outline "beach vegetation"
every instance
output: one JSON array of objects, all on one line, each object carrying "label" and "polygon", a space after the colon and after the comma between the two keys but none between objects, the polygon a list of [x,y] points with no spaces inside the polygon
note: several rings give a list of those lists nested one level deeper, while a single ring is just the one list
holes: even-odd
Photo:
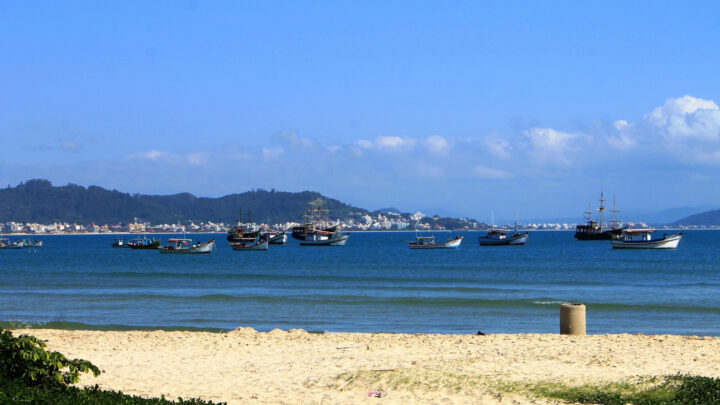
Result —
[{"label": "beach vegetation", "polygon": [[688,404],[707,405],[720,405],[720,378],[684,375],[640,378],[624,382],[617,382],[600,385],[592,385],[570,386],[565,384],[545,382],[529,387],[529,392],[537,396],[562,400],[575,403],[618,405],[632,404],[637,405],[684,405]]},{"label": "beach vegetation", "polygon": [[79,382],[81,374],[91,373],[95,378],[101,374],[100,369],[85,359],[69,359],[61,353],[47,350],[45,342],[29,335],[14,336],[9,330],[0,329],[0,404],[56,404],[60,405],[93,404],[146,404],[159,405],[172,404],[213,405],[213,402],[197,399],[184,400],[180,398],[176,401],[167,400],[163,397],[157,398],[144,398],[125,394],[120,391],[102,390],[99,386],[79,388],[72,385]]}]

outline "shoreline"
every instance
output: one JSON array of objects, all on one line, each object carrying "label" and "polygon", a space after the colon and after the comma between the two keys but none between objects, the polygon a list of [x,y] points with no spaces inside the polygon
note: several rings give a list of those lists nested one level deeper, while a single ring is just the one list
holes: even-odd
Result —
[{"label": "shoreline", "polygon": [[[258,332],[250,327],[220,333],[175,331],[93,331],[38,329],[13,329],[13,334],[29,334],[46,341],[48,348],[74,358],[87,359],[104,371],[100,377],[82,376],[81,385],[102,387],[136,395],[196,398],[239,404],[251,403],[322,404],[491,403],[548,404],[557,402],[528,396],[528,392],[501,387],[520,387],[545,382],[581,384],[623,381],[641,376],[686,374],[720,377],[720,338],[670,335],[604,335],[570,336],[555,334],[516,334],[464,335],[363,333],[332,333],[314,334],[301,330]],[[383,399],[369,397],[368,392],[383,392]]]}]

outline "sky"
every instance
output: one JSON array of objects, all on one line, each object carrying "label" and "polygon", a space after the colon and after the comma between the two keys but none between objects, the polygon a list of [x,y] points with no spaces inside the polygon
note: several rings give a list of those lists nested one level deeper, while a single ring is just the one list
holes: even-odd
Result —
[{"label": "sky", "polygon": [[720,2],[691,2],[459,1],[270,2],[180,1],[0,2],[0,184],[14,186],[33,177],[47,179],[56,184],[96,185],[129,193],[164,194],[187,192],[210,198],[259,188],[287,191],[313,190],[366,209],[394,207],[404,211],[449,214],[487,221],[492,211],[497,218],[579,217],[591,201],[596,208],[600,191],[617,198],[619,209],[633,211],[720,204]]}]

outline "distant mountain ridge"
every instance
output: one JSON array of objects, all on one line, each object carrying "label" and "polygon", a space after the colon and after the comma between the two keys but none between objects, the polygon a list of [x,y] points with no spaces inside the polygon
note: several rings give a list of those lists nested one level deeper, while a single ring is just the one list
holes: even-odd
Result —
[{"label": "distant mountain ridge", "polygon": [[669,225],[676,226],[720,226],[720,209],[717,209],[689,216],[679,220]]},{"label": "distant mountain ridge", "polygon": [[93,222],[100,224],[129,223],[136,219],[154,224],[207,221],[233,223],[241,219],[246,222],[250,211],[252,221],[260,223],[300,222],[311,201],[321,198],[326,202],[332,219],[343,219],[355,214],[368,214],[367,210],[355,207],[311,191],[306,191],[295,193],[261,189],[215,198],[197,197],[188,193],[169,195],[153,195],[131,194],[95,186],[84,187],[77,185],[53,186],[49,180],[33,179],[13,187],[0,189],[0,222],[14,221],[40,223],[67,222],[85,224]]}]

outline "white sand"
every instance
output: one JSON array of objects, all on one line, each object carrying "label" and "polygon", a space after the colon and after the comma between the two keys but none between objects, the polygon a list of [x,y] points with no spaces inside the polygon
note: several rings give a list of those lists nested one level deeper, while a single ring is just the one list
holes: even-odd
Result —
[{"label": "white sand", "polygon": [[[182,332],[118,332],[39,330],[15,330],[15,334],[30,334],[47,341],[48,347],[69,357],[89,360],[103,370],[101,377],[84,376],[82,383],[144,396],[195,397],[232,404],[492,404],[553,403],[515,393],[505,394],[499,384],[511,382],[532,383],[543,381],[561,381],[574,384],[616,381],[638,376],[655,376],[679,373],[720,377],[720,338],[661,335],[602,335],[577,337],[543,334],[503,335],[430,335],[337,333],[309,334],[301,330],[261,333],[249,328],[242,328],[228,333]],[[382,391],[383,398],[369,397],[369,391]]]}]

